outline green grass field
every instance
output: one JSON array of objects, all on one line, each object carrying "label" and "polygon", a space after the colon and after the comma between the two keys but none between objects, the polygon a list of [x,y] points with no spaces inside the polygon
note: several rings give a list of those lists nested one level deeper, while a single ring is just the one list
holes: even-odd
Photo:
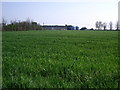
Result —
[{"label": "green grass field", "polygon": [[3,73],[2,71],[3,79],[3,88],[109,88],[118,88],[118,82],[119,78],[118,71],[118,32],[116,31],[54,31],[46,30],[44,31],[29,31],[3,32],[3,37],[2,50],[3,48],[2,56],[3,58],[2,65]]}]

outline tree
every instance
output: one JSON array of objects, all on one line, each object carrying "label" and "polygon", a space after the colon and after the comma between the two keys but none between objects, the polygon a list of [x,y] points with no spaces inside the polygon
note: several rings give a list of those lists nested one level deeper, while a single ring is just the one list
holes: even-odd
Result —
[{"label": "tree", "polygon": [[100,20],[99,22],[99,29],[101,30],[103,26],[102,22]]},{"label": "tree", "polygon": [[111,21],[109,24],[110,29],[111,31],[113,27],[113,23]]},{"label": "tree", "polygon": [[18,21],[14,20],[14,21],[11,20],[10,24],[5,24],[7,23],[5,19],[3,19],[2,24],[4,30],[9,31],[18,31],[31,30],[42,30],[42,26],[40,24],[36,24],[38,23],[31,20],[29,18],[25,21]]},{"label": "tree", "polygon": [[96,24],[96,29],[100,30],[99,29],[99,22],[97,20],[96,22],[95,26]]},{"label": "tree", "polygon": [[2,30],[5,30],[5,26],[7,25],[7,21],[3,18],[2,19]]},{"label": "tree", "polygon": [[11,29],[11,30],[16,31],[18,30],[17,20],[12,21],[14,20],[9,21],[12,23],[8,25],[9,28],[6,29],[9,30],[10,27]]},{"label": "tree", "polygon": [[30,20],[29,16],[26,20],[26,22],[30,24],[32,21],[33,20]]},{"label": "tree", "polygon": [[102,29],[103,24],[102,23],[101,21],[97,21],[96,23],[96,27],[98,30]]},{"label": "tree", "polygon": [[28,17],[25,22],[27,23],[25,24],[27,29],[30,30],[32,30],[32,20]]},{"label": "tree", "polygon": [[7,25],[7,21],[3,18],[2,19],[2,26],[6,26]]},{"label": "tree", "polygon": [[104,22],[103,25],[104,30],[106,30],[107,24],[108,23]]},{"label": "tree", "polygon": [[116,30],[119,30],[119,22],[117,20],[116,26]]},{"label": "tree", "polygon": [[0,32],[2,29],[2,23],[0,23]]},{"label": "tree", "polygon": [[32,29],[35,30],[36,30],[38,25],[37,26],[37,22],[32,21],[31,23],[32,25]]}]

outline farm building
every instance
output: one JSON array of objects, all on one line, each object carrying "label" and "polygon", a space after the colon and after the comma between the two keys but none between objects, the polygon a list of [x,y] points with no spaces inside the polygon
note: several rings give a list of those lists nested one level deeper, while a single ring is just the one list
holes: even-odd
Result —
[{"label": "farm building", "polygon": [[42,26],[44,29],[51,30],[77,30],[73,27],[75,26],[69,25],[62,26],[56,25],[46,25]]}]

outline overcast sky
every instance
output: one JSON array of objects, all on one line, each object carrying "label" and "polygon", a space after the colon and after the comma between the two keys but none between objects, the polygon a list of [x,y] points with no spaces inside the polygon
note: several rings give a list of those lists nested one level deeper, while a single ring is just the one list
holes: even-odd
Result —
[{"label": "overcast sky", "polygon": [[2,0],[2,17],[4,17],[8,22],[11,20],[26,20],[28,17],[33,20],[41,24],[42,25],[43,23],[47,25],[63,25],[67,24],[81,27],[95,28],[95,23],[96,21],[100,21],[107,22],[107,23],[111,21],[115,24],[118,18],[118,1],[120,0],[21,0],[18,2],[13,2],[16,0]]}]

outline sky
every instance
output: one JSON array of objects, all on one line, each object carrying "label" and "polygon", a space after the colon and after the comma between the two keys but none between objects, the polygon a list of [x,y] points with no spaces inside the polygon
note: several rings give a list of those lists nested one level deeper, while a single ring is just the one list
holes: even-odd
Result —
[{"label": "sky", "polygon": [[111,20],[114,24],[117,22],[118,18],[118,1],[120,0],[22,0],[15,2],[15,0],[2,0],[2,17],[6,19],[8,23],[12,20],[18,20],[23,21],[27,19],[28,18],[41,24],[42,26],[44,22],[44,25],[66,25],[64,24],[70,25],[82,27],[93,28],[95,28],[95,23],[96,21],[100,21],[109,23]]}]

